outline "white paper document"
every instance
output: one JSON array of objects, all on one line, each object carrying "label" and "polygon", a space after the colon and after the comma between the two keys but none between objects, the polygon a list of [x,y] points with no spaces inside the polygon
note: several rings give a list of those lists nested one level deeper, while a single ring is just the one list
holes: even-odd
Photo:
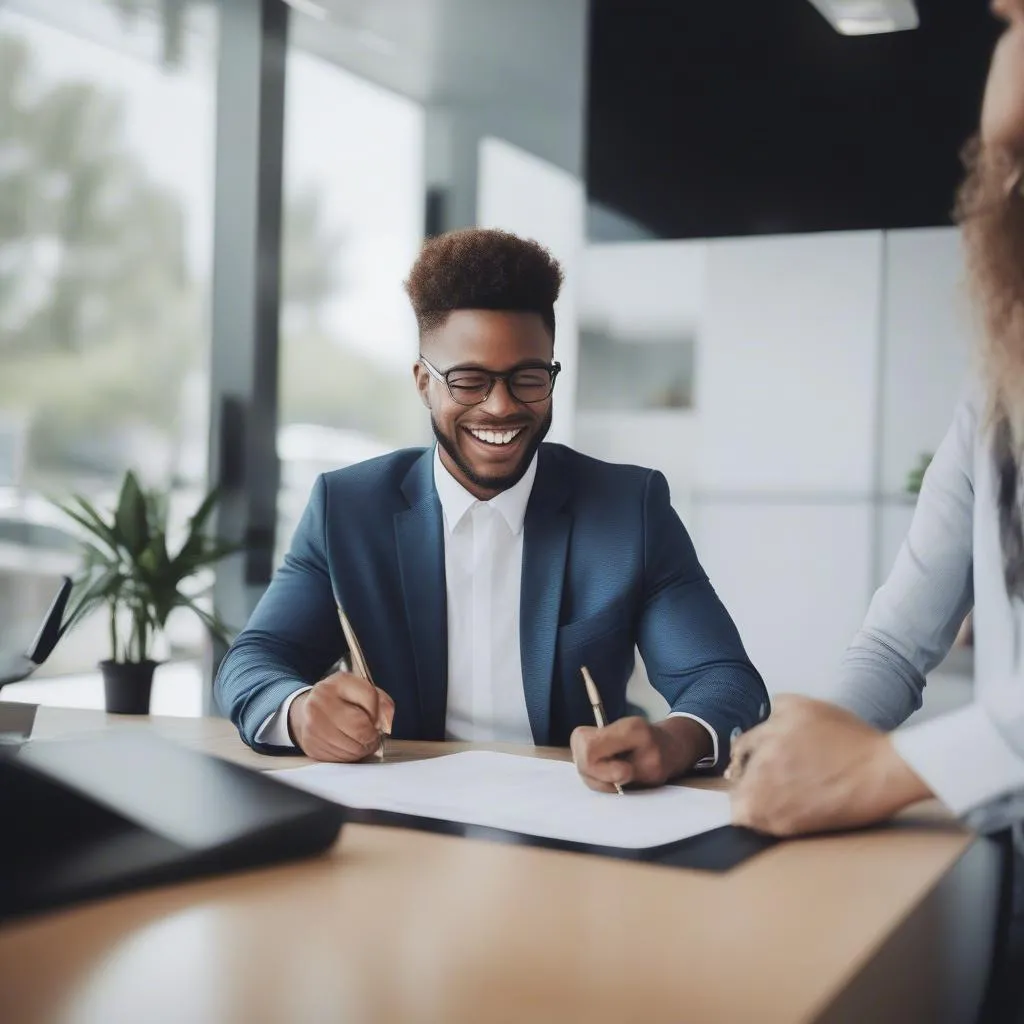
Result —
[{"label": "white paper document", "polygon": [[322,764],[271,772],[278,780],[341,804],[357,808],[382,810],[508,830],[533,836],[603,846],[642,849],[674,842],[730,823],[730,808],[728,794],[674,786],[606,794],[589,791],[572,763],[493,752],[471,751],[411,762],[346,764]]}]

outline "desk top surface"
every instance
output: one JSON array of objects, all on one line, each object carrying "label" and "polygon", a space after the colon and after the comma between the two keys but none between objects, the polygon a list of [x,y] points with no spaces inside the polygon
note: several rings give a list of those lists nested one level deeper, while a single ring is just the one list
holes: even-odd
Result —
[{"label": "desk top surface", "polygon": [[[301,1020],[404,1021],[552,1020],[639,1021],[695,1020],[811,1021],[826,1006],[945,876],[971,843],[973,837],[924,804],[894,828],[783,843],[721,875],[406,830],[348,824],[327,857],[127,895],[0,927],[0,1021],[145,1021],[232,1022]],[[149,728],[191,747],[261,769],[298,766],[307,759],[260,757],[243,746],[229,723],[219,719],[131,719],[95,712],[40,708],[34,735],[41,738],[108,728]],[[388,755],[412,759],[469,748],[468,744],[392,743]],[[517,751],[564,758],[565,750]]]}]

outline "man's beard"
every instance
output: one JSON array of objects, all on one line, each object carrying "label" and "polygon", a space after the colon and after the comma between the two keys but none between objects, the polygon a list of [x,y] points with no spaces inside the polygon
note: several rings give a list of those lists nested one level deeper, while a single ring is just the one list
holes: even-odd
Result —
[{"label": "man's beard", "polygon": [[984,146],[975,138],[965,148],[966,177],[958,193],[956,217],[962,228],[970,286],[982,320],[978,349],[981,373],[988,393],[987,421],[1007,420],[1017,447],[1024,445],[1024,194],[1021,186],[1024,160],[1011,153]]},{"label": "man's beard", "polygon": [[461,472],[475,486],[488,490],[499,492],[509,489],[522,479],[539,447],[549,431],[552,423],[553,407],[550,407],[546,416],[536,431],[517,466],[511,473],[500,476],[485,477],[478,474],[467,463],[462,456],[454,439],[443,433],[435,418],[431,415],[431,425],[437,441],[448,454]]}]

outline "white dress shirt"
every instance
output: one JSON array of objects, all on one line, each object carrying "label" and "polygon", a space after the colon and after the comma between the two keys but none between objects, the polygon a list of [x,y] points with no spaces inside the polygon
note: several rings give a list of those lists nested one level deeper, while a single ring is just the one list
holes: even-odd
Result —
[{"label": "white dress shirt", "polygon": [[[533,744],[522,678],[519,618],[525,514],[538,467],[536,454],[523,477],[516,484],[487,501],[480,501],[460,484],[445,467],[435,446],[433,464],[435,484],[443,514],[447,606],[448,656],[446,738],[453,740]],[[295,690],[261,726],[256,736],[256,742],[289,747],[294,746],[286,723],[291,700],[312,687]],[[695,766],[702,769],[716,766],[718,759],[718,736],[706,721],[688,713],[673,713],[699,722],[712,736],[713,753]]]},{"label": "white dress shirt", "polygon": [[537,469],[536,454],[521,480],[485,503],[473,497],[446,469],[435,446],[434,479],[443,514],[444,527],[448,641],[448,673],[446,738],[465,741],[533,743],[523,687],[519,626],[524,520]]}]

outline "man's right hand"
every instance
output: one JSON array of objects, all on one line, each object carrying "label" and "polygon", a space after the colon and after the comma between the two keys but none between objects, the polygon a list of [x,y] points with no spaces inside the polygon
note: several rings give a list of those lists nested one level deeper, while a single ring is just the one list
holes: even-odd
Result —
[{"label": "man's right hand", "polygon": [[340,670],[320,681],[292,701],[288,713],[288,726],[294,740],[306,755],[319,761],[338,762],[352,762],[360,760],[375,752],[379,744],[381,733],[390,734],[395,710],[394,702],[388,694],[363,678]]}]

